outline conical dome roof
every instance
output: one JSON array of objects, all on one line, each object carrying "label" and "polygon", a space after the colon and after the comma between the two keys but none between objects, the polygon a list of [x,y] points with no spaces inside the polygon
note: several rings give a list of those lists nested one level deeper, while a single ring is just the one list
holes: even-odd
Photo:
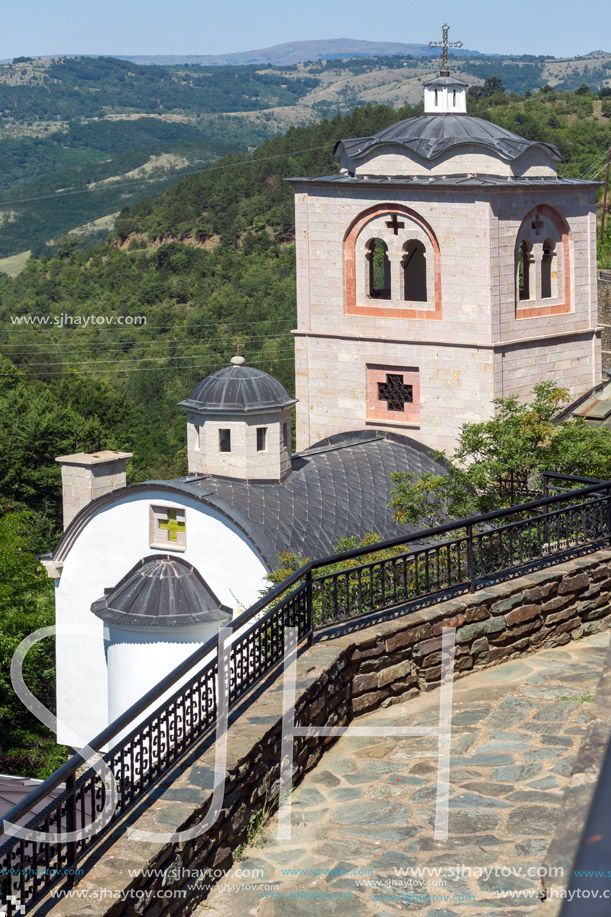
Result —
[{"label": "conical dome roof", "polygon": [[195,568],[183,559],[169,555],[156,555],[142,559],[114,588],[106,591],[106,595],[92,604],[91,609],[94,614],[107,622],[136,626],[154,625],[169,626],[189,625],[206,621],[228,622],[231,618],[231,610],[222,604]]},{"label": "conical dome roof", "polygon": [[528,140],[492,122],[465,114],[430,114],[400,121],[369,137],[340,140],[336,146],[336,156],[343,151],[352,159],[357,161],[370,153],[372,149],[390,145],[402,147],[426,160],[434,160],[452,149],[465,145],[475,145],[485,148],[506,160],[511,161],[519,157],[526,149],[538,146],[544,148],[558,161],[562,158],[556,147],[548,143]]},{"label": "conical dome roof", "polygon": [[244,365],[242,357],[234,358],[231,365],[215,372],[201,381],[180,404],[181,407],[205,413],[245,413],[287,407],[296,403],[296,399],[292,398],[281,383],[272,376],[258,369]]}]

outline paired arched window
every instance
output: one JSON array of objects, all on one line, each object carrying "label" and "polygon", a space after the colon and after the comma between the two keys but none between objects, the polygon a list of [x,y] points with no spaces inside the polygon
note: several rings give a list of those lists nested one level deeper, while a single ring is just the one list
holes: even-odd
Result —
[{"label": "paired arched window", "polygon": [[570,252],[568,223],[556,209],[548,205],[539,205],[524,218],[519,229],[516,241],[516,318],[525,318],[569,312],[571,308],[569,257]]},{"label": "paired arched window", "polygon": [[359,215],[348,228],[344,238],[345,304],[347,314],[381,315],[398,318],[441,319],[441,277],[439,245],[432,229],[420,215],[403,205],[386,204],[369,208]]}]

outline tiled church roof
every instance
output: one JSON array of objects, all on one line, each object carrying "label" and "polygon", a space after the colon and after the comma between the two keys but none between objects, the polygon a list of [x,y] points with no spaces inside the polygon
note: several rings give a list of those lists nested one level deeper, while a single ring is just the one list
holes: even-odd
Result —
[{"label": "tiled church roof", "polygon": [[179,557],[166,555],[154,555],[142,559],[133,569],[128,572],[114,588],[107,590],[104,596],[92,604],[91,609],[102,620],[116,624],[177,626],[209,621],[227,622],[231,617],[230,608],[221,604],[206,582],[192,565]]},{"label": "tiled church roof", "polygon": [[343,148],[351,159],[358,160],[364,157],[374,148],[391,145],[404,147],[426,161],[436,159],[457,146],[474,145],[489,149],[506,160],[513,161],[529,148],[537,146],[545,148],[556,160],[562,158],[557,148],[549,143],[527,140],[491,122],[465,114],[434,114],[407,119],[396,123],[371,136],[337,141],[336,156]]},{"label": "tiled church roof", "polygon": [[385,539],[416,531],[417,527],[396,523],[388,506],[392,471],[444,473],[444,469],[435,460],[431,451],[408,437],[382,432],[360,431],[335,436],[306,451],[293,456],[293,471],[280,483],[246,481],[217,477],[205,477],[167,482],[218,507],[220,511],[234,519],[252,539],[269,565],[275,566],[278,553],[285,550],[315,559],[330,554],[339,538],[354,535],[360,537],[372,532]]},{"label": "tiled church roof", "polygon": [[206,377],[194,388],[180,406],[184,408],[209,413],[251,412],[285,407],[296,404],[296,399],[291,397],[281,383],[272,376],[256,368],[239,364],[225,367]]}]

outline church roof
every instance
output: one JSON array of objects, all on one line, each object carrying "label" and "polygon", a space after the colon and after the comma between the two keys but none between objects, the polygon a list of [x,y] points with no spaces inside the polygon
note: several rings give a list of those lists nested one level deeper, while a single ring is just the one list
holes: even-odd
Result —
[{"label": "church roof", "polygon": [[[118,489],[97,498],[82,509],[66,529],[52,556],[54,560],[63,561],[92,515],[129,495],[160,493],[186,496],[199,501],[222,516],[250,541],[270,569],[276,568],[278,555],[282,550],[313,558],[331,554],[338,540],[350,536],[362,537],[372,532],[385,539],[417,532],[418,526],[396,523],[388,506],[392,471],[444,473],[446,469],[435,460],[433,451],[408,437],[390,432],[363,430],[334,435],[306,451],[292,455],[292,471],[279,482],[243,480],[215,476],[193,475],[172,480],[143,482]],[[99,611],[114,606],[115,597],[109,595],[100,600]]]},{"label": "church roof", "polygon": [[351,159],[359,161],[376,148],[390,145],[402,147],[425,160],[433,160],[455,148],[467,145],[480,146],[493,152],[508,161],[515,160],[528,149],[537,146],[548,150],[555,159],[560,160],[561,156],[557,148],[549,143],[527,140],[491,122],[465,114],[433,114],[407,119],[396,123],[371,136],[337,141],[335,149],[336,155],[344,150]]},{"label": "church roof", "polygon": [[433,452],[410,438],[396,434],[373,431],[358,431],[334,436],[293,457],[293,471],[280,483],[246,481],[213,476],[169,482],[215,506],[232,518],[251,538],[270,567],[275,567],[279,552],[286,551],[313,558],[331,554],[338,539],[353,535],[360,538],[372,532],[385,539],[417,531],[418,527],[395,523],[392,510],[388,506],[392,471],[444,473],[445,469],[433,458]]},{"label": "church roof", "polygon": [[113,588],[106,590],[104,596],[92,604],[91,609],[98,617],[107,622],[136,626],[153,625],[172,626],[187,625],[208,621],[227,622],[231,617],[231,609],[221,604],[206,582],[192,565],[178,557],[170,555],[155,555],[144,558]]},{"label": "church roof", "polygon": [[428,87],[462,88],[466,88],[468,85],[467,83],[450,76],[439,76],[439,77],[423,82],[423,86]]},{"label": "church roof", "polygon": [[518,187],[534,187],[543,186],[547,189],[580,186],[587,188],[598,188],[602,182],[585,179],[574,179],[551,176],[518,176],[486,175],[479,173],[453,173],[449,175],[436,174],[402,175],[352,175],[337,173],[332,175],[312,177],[295,177],[284,180],[294,184],[336,184],[352,186],[365,185],[384,186],[388,188],[398,187],[402,188],[427,187],[459,189],[463,188],[467,190],[474,188],[511,189]]},{"label": "church roof", "polygon": [[231,365],[204,378],[179,405],[183,408],[208,413],[245,413],[287,407],[296,403],[279,381],[270,375],[256,368],[243,365],[243,357],[234,357]]}]

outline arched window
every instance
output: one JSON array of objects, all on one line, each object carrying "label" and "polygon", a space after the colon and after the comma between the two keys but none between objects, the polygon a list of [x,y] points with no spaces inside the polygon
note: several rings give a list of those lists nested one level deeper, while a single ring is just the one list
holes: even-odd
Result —
[{"label": "arched window", "polygon": [[404,244],[404,256],[402,262],[404,281],[404,300],[414,302],[427,302],[427,276],[426,253],[424,244],[418,240],[412,240]]},{"label": "arched window", "polygon": [[457,95],[455,89],[453,92],[453,106],[456,106],[456,97]]},{"label": "arched window", "polygon": [[518,267],[518,282],[519,300],[528,300],[530,297],[530,274],[531,254],[532,244],[525,238],[520,245]]},{"label": "arched window", "polygon": [[553,294],[552,267],[556,247],[555,242],[548,237],[543,244],[541,263],[541,298],[551,298]]},{"label": "arched window", "polygon": [[377,238],[367,243],[368,281],[368,297],[375,299],[391,299],[390,264],[387,245],[381,239]]}]

